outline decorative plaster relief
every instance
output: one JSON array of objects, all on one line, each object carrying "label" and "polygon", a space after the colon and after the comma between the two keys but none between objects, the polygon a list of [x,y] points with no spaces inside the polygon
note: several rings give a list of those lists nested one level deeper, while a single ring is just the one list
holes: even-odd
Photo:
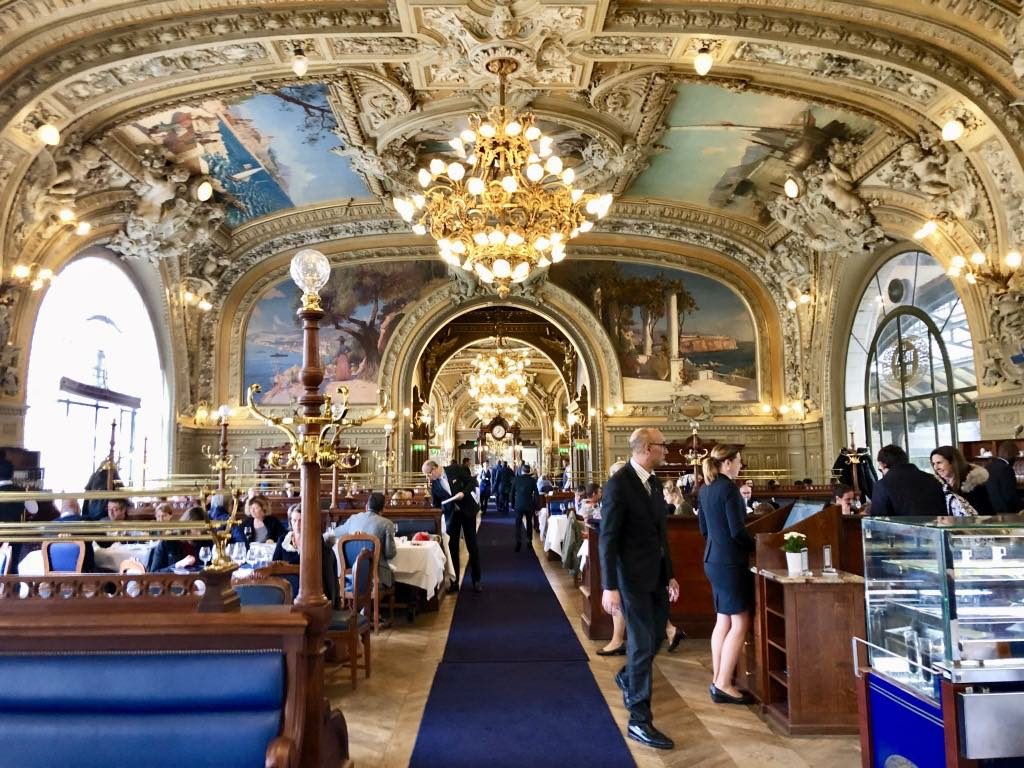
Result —
[{"label": "decorative plaster relief", "polygon": [[984,166],[995,181],[1001,206],[1006,216],[1008,248],[1024,248],[1024,182],[1021,177],[1020,164],[999,138],[993,138],[978,147],[977,151],[983,161]]},{"label": "decorative plaster relief", "polygon": [[932,103],[939,90],[935,84],[924,80],[915,74],[878,63],[821,50],[809,50],[780,44],[752,42],[740,43],[731,60],[748,63],[776,65],[801,69],[813,77],[863,83],[899,94],[923,106]]},{"label": "decorative plaster relief", "polygon": [[573,47],[574,52],[584,55],[594,57],[620,58],[625,57],[656,57],[668,59],[676,45],[677,38],[665,36],[661,37],[651,36],[647,37],[631,36],[594,36]]},{"label": "decorative plaster relief", "polygon": [[145,82],[185,75],[208,75],[217,68],[237,68],[270,61],[270,54],[261,42],[240,43],[149,57],[117,64],[111,67],[94,71],[69,82],[56,91],[56,96],[67,104],[79,107],[81,103],[105,96],[119,89],[138,85]]},{"label": "decorative plaster relief", "polygon": [[337,58],[354,57],[366,58],[371,56],[375,60],[393,57],[400,57],[404,58],[417,55],[422,52],[421,44],[419,40],[413,37],[369,36],[363,37],[334,37],[329,40],[330,51]]}]

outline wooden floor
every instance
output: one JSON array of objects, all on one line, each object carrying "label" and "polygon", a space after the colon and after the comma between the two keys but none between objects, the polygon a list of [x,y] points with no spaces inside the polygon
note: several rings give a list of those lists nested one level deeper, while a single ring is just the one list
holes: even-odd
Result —
[{"label": "wooden floor", "polygon": [[[775,731],[750,708],[711,703],[707,689],[711,678],[708,640],[683,641],[676,654],[660,653],[655,664],[653,712],[656,726],[674,739],[678,747],[669,753],[654,750],[626,740],[639,768],[695,766],[715,768],[719,766],[809,768],[860,768],[859,739],[849,736],[788,738]],[[348,723],[352,756],[358,768],[402,768],[408,764],[435,671],[443,654],[456,600],[447,598],[439,613],[420,615],[412,625],[399,616],[395,628],[383,630],[373,637],[373,666],[370,680],[360,677],[356,691],[351,688],[347,670],[328,668],[327,692],[335,706],[342,709]],[[546,573],[584,648],[591,652],[591,669],[613,715],[623,730],[628,718],[621,695],[612,678],[622,662],[621,657],[603,658],[592,653],[604,644],[589,641],[580,633],[578,591],[560,564],[541,559]],[[472,599],[472,594],[462,593],[458,599]]]}]

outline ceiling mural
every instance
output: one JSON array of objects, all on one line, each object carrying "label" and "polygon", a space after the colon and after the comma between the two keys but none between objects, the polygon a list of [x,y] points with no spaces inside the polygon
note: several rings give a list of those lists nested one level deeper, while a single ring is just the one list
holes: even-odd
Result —
[{"label": "ceiling mural", "polygon": [[232,227],[280,210],[338,199],[371,197],[363,178],[353,171],[349,159],[341,154],[343,146],[337,135],[337,120],[328,99],[327,88],[322,82],[304,85],[291,86],[229,102],[210,100],[143,118],[122,129],[122,135],[143,150],[147,144],[158,146],[173,163],[187,166],[195,174],[208,174],[215,179],[220,198],[227,203],[226,223]]},{"label": "ceiling mural", "polygon": [[765,204],[780,193],[788,172],[799,172],[824,155],[834,139],[864,141],[875,131],[877,125],[859,116],[801,100],[757,93],[735,92],[715,85],[685,84],[678,87],[676,99],[667,118],[668,127],[658,142],[668,150],[651,158],[651,167],[630,187],[629,196],[676,200],[717,209],[764,224],[771,220]]},{"label": "ceiling mural", "polygon": [[[753,319],[747,306],[732,289],[712,278],[682,270],[639,264],[591,260],[575,260],[570,264],[555,265],[550,269],[551,280],[585,302],[608,334],[619,356],[625,400],[632,402],[657,402],[670,400],[674,396],[701,396],[716,401],[750,401],[758,399],[756,334]],[[670,339],[670,294],[675,298],[677,341],[675,346]]]},{"label": "ceiling mural", "polygon": [[[428,293],[447,283],[446,269],[438,260],[335,267],[321,294],[325,314],[319,336],[320,356],[325,368],[324,383],[320,391],[333,392],[340,384],[348,387],[350,403],[371,404],[378,402],[378,376],[382,355],[396,325],[404,315],[406,307]],[[302,339],[301,322],[294,311],[301,305],[301,292],[290,278],[284,278],[271,286],[253,306],[246,325],[244,339],[243,383],[245,388],[254,383],[260,384],[263,392],[255,398],[262,405],[291,405],[301,396]]]}]

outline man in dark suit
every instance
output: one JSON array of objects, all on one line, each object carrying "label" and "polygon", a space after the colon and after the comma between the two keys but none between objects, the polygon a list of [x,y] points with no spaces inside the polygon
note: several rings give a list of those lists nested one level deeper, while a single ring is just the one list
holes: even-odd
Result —
[{"label": "man in dark suit", "polygon": [[512,485],[515,479],[515,475],[507,461],[503,462],[499,473],[498,500],[498,514],[503,517],[509,513],[509,503]]},{"label": "man in dark suit", "polygon": [[871,516],[920,516],[933,517],[947,515],[947,510],[941,483],[932,475],[924,472],[910,462],[906,452],[898,445],[886,445],[879,450],[877,457],[882,476],[874,487],[870,510]]},{"label": "man in dark suit", "polygon": [[[9,523],[21,523],[25,518],[25,513],[35,515],[39,509],[36,501],[2,501],[0,505],[0,522]],[[14,469],[13,464],[4,458],[0,458],[0,493],[5,492],[17,493],[24,492],[24,488],[14,483],[13,479]],[[12,570],[15,570],[24,550],[28,551],[31,547],[24,547],[20,542],[11,542],[11,556]]]},{"label": "man in dark suit", "polygon": [[511,502],[515,517],[515,552],[520,551],[523,533],[525,527],[527,541],[531,541],[533,530],[533,516],[538,504],[539,496],[536,483],[531,473],[530,465],[524,463],[522,467],[523,473],[514,480],[511,491]]},{"label": "man in dark suit", "polygon": [[433,506],[442,509],[449,538],[449,548],[455,575],[455,582],[448,591],[455,592],[459,590],[460,572],[459,553],[460,534],[465,537],[474,592],[482,592],[479,558],[476,535],[476,518],[479,508],[472,494],[473,480],[465,474],[460,466],[441,468],[434,460],[427,460],[421,468],[430,483]]},{"label": "man in dark suit", "polygon": [[1018,453],[1016,443],[1011,440],[1001,442],[997,447],[996,455],[987,466],[989,478],[986,484],[995,514],[1016,514],[1022,507],[1017,491],[1016,476],[1013,465]]},{"label": "man in dark suit", "polygon": [[627,631],[627,664],[615,677],[630,716],[627,735],[642,744],[661,749],[673,749],[674,741],[653,727],[651,705],[653,659],[665,635],[670,603],[678,598],[679,586],[674,577],[667,541],[666,524],[667,510],[660,481],[652,472],[665,462],[666,446],[663,434],[657,429],[641,428],[630,436],[631,461],[610,478],[604,491],[600,537],[600,553],[603,588],[602,606],[609,615],[623,612]]}]

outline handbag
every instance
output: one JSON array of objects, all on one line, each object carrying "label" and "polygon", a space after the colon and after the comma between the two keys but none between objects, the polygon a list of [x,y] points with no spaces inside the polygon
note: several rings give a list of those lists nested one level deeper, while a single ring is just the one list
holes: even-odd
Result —
[{"label": "handbag", "polygon": [[949,486],[944,486],[947,510],[950,516],[979,516],[977,510],[962,496],[953,491]]}]

